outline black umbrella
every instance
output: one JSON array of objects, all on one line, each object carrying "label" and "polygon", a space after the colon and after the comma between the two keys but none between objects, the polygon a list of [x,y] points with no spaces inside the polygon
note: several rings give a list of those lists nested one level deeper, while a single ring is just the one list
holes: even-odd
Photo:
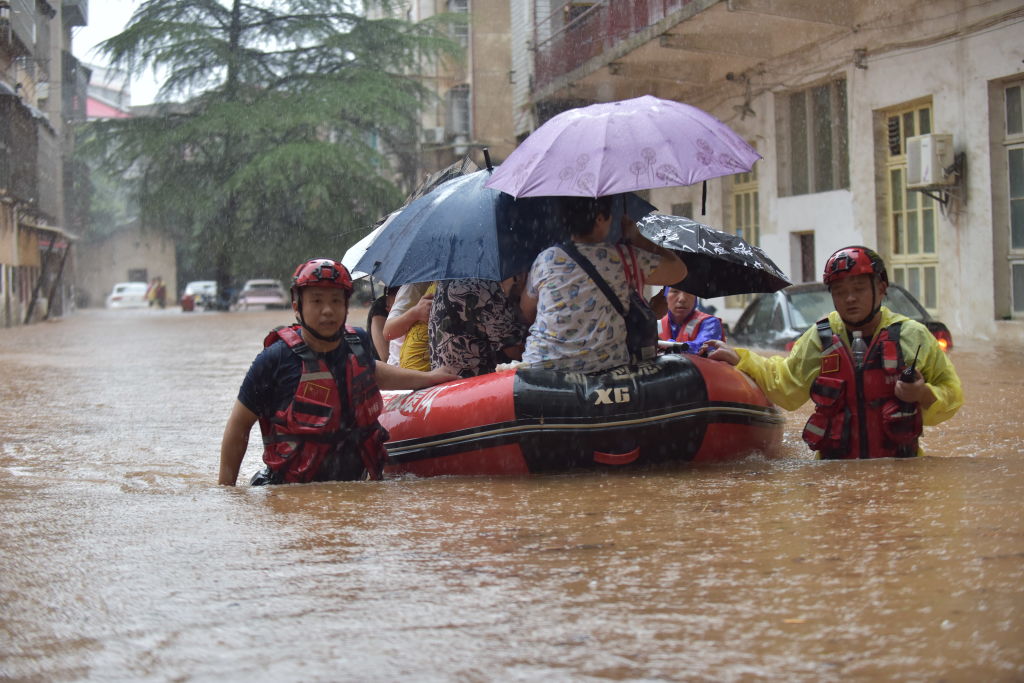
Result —
[{"label": "black umbrella", "polygon": [[688,276],[674,287],[705,298],[757,292],[774,292],[792,284],[782,270],[758,247],[749,244],[738,236],[720,231],[686,217],[652,214],[638,222],[637,226],[642,234],[656,244],[676,251],[687,266]]},{"label": "black umbrella", "polygon": [[[366,247],[354,266],[355,271],[367,272],[389,285],[464,278],[478,278],[498,281],[529,269],[538,253],[547,247],[570,238],[560,211],[561,197],[536,197],[516,199],[506,193],[484,187],[493,170],[489,168],[447,180],[412,202],[386,223]],[[638,218],[653,210],[653,206],[636,196],[618,196],[613,199],[613,218],[624,214]]]}]

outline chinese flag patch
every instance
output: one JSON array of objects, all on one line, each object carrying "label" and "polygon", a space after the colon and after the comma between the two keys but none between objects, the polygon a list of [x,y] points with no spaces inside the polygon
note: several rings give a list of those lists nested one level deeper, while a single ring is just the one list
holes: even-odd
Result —
[{"label": "chinese flag patch", "polygon": [[824,357],[821,360],[821,374],[824,374],[838,372],[840,368],[840,360],[838,352]]},{"label": "chinese flag patch", "polygon": [[320,385],[311,382],[307,382],[303,384],[302,397],[316,403],[326,404],[331,394],[330,388],[326,386]]}]

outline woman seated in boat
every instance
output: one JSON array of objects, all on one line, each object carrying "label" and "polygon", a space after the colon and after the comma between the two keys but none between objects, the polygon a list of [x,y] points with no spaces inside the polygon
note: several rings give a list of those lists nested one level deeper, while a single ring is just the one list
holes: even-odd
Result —
[{"label": "woman seated in boat", "polygon": [[447,367],[463,377],[470,377],[495,371],[497,365],[521,358],[526,327],[520,320],[518,311],[508,300],[517,278],[510,278],[501,283],[475,278],[438,281],[428,324],[431,367]]},{"label": "woman seated in boat", "polygon": [[[562,246],[552,246],[540,253],[533,264],[521,302],[524,319],[532,322],[522,361],[537,367],[590,373],[603,371],[628,363],[625,321],[599,287]],[[611,227],[611,198],[566,197],[562,199],[562,213],[577,252],[590,262],[624,306],[628,305],[630,290],[625,268],[627,264],[638,271],[641,289],[643,284],[666,285],[682,281],[686,275],[686,267],[675,253],[655,245],[641,235],[632,221],[623,219],[623,243],[614,246],[605,242]]]},{"label": "woman seated in boat", "polygon": [[664,288],[664,295],[668,310],[659,323],[659,338],[664,341],[683,343],[680,350],[684,353],[696,354],[710,340],[726,341],[722,319],[699,310],[696,296],[675,286],[671,285]]}]

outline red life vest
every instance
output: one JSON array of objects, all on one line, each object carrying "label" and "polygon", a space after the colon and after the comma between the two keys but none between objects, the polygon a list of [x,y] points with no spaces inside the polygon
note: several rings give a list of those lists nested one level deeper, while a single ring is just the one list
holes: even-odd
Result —
[{"label": "red life vest", "polygon": [[346,326],[345,342],[349,350],[345,359],[345,387],[347,395],[343,397],[338,381],[324,359],[309,348],[298,333],[299,325],[273,330],[264,341],[265,348],[280,339],[299,357],[302,368],[294,397],[288,406],[268,418],[259,418],[264,444],[264,459],[275,483],[287,483],[361,478],[364,469],[372,479],[380,479],[387,453],[383,445],[388,435],[376,420],[384,407],[373,373],[373,361],[353,328]]},{"label": "red life vest", "polygon": [[816,408],[804,428],[802,437],[812,450],[820,451],[822,459],[839,459],[916,456],[918,449],[918,438],[922,432],[922,414],[919,406],[900,401],[895,396],[896,381],[905,364],[899,342],[900,322],[894,323],[880,332],[867,351],[862,369],[858,372],[848,348],[831,329],[828,319],[824,318],[816,324],[822,344],[820,373],[809,390]]},{"label": "red life vest", "polygon": [[670,317],[668,314],[661,319],[660,331],[659,338],[664,341],[683,342],[687,342],[695,340],[699,331],[700,327],[704,321],[712,316],[696,309],[693,309],[684,324],[680,325],[677,338],[673,339],[671,335]]}]

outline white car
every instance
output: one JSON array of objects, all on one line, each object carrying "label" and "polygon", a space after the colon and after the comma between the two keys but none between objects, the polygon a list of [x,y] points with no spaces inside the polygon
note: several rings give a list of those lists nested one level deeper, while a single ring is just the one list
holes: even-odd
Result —
[{"label": "white car", "polygon": [[262,306],[268,308],[276,308],[281,309],[289,307],[291,303],[290,297],[279,280],[273,279],[256,279],[246,281],[238,297],[237,306],[243,310],[251,306]]},{"label": "white car", "polygon": [[181,299],[181,303],[184,310],[191,310],[195,307],[210,307],[217,301],[217,283],[213,280],[205,280],[203,281],[192,281],[187,284],[183,292]]},{"label": "white car", "polygon": [[124,282],[115,284],[111,292],[106,299],[106,308],[119,308],[146,307],[148,304],[146,296],[148,288],[147,282]]}]

